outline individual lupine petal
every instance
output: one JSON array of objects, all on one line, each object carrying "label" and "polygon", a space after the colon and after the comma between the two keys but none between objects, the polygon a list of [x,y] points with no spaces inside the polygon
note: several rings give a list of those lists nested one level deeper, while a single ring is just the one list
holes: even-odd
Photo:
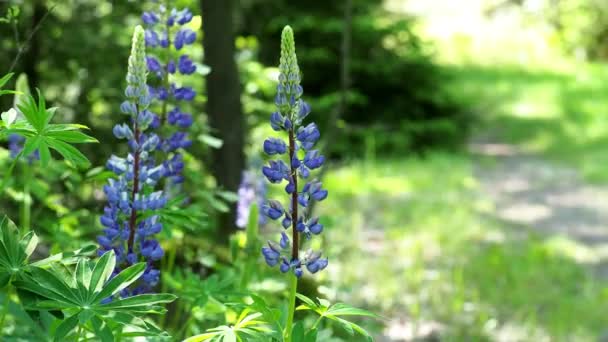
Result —
[{"label": "individual lupine petal", "polygon": [[310,171],[305,165],[301,165],[299,169],[300,173],[298,174],[302,177],[300,178],[307,179],[310,175]]},{"label": "individual lupine petal", "polygon": [[262,253],[264,257],[267,264],[272,267],[276,265],[279,261],[280,253],[279,249],[275,247],[273,243],[269,241],[268,243],[268,247],[263,247],[262,249]]},{"label": "individual lupine petal", "polygon": [[280,202],[279,202],[275,200],[269,200],[268,204],[262,206],[261,210],[263,214],[274,220],[275,220],[281,217],[284,213],[284,209]]},{"label": "individual lupine petal", "polygon": [[130,115],[135,115],[137,112],[137,107],[133,102],[129,101],[125,101],[121,104],[120,108],[122,113]]},{"label": "individual lupine petal", "polygon": [[160,140],[158,136],[155,134],[151,134],[146,138],[141,147],[142,150],[150,152],[156,150],[158,145],[160,144]]},{"label": "individual lupine petal", "polygon": [[289,118],[285,118],[284,123],[284,128],[288,130],[292,128],[292,123],[290,119]]},{"label": "individual lupine petal", "polygon": [[280,131],[282,128],[283,130],[283,124],[285,120],[282,115],[278,112],[273,112],[271,115],[270,121],[271,123],[271,127],[276,131]]},{"label": "individual lupine petal", "polygon": [[303,189],[303,192],[307,192],[313,198],[318,201],[321,201],[327,197],[328,193],[328,191],[322,189],[322,183],[317,180],[313,180],[312,182],[306,184]]},{"label": "individual lupine petal", "polygon": [[172,60],[170,60],[167,64],[167,70],[170,74],[174,74],[176,71],[176,65],[174,61]]},{"label": "individual lupine petal", "polygon": [[110,239],[103,235],[99,236],[98,236],[97,240],[100,245],[105,248],[111,248],[112,244],[112,242]]},{"label": "individual lupine petal", "polygon": [[294,154],[293,158],[291,160],[291,167],[294,169],[298,169],[296,168],[300,167],[301,163],[300,159]]},{"label": "individual lupine petal", "polygon": [[126,259],[129,264],[132,265],[136,263],[137,263],[137,258],[136,254],[131,252],[127,254]]},{"label": "individual lupine petal", "polygon": [[298,196],[298,202],[301,206],[306,207],[308,206],[309,198],[309,194],[305,192],[301,192]]},{"label": "individual lupine petal", "polygon": [[263,173],[271,183],[280,183],[284,179],[288,180],[289,174],[289,169],[287,165],[281,160],[276,161],[270,160],[268,166],[263,167],[262,171]]},{"label": "individual lupine petal", "polygon": [[286,212],[285,216],[282,221],[282,225],[285,229],[289,228],[292,224],[292,220],[291,219]]},{"label": "individual lupine petal", "polygon": [[323,230],[323,225],[319,223],[319,217],[311,219],[308,223],[308,230],[312,233],[316,235],[320,234]]},{"label": "individual lupine petal", "polygon": [[184,25],[188,23],[192,20],[193,16],[192,11],[191,13],[189,9],[183,9],[182,11],[178,12],[178,16],[177,14],[178,19],[177,20],[179,25]]},{"label": "individual lupine petal", "polygon": [[164,48],[168,48],[169,46],[169,40],[168,36],[166,32],[162,32],[160,37],[159,42],[160,47]]},{"label": "individual lupine petal", "polygon": [[298,220],[296,227],[297,231],[300,232],[305,232],[307,228],[303,221],[304,220],[300,217]]},{"label": "individual lupine petal", "polygon": [[160,76],[162,73],[162,67],[159,61],[155,57],[147,56],[146,59],[147,67],[150,72],[156,73]]},{"label": "individual lupine petal", "polygon": [[179,88],[176,88],[173,93],[175,98],[178,100],[190,101],[194,98],[196,94],[194,90],[190,87],[183,87]]},{"label": "individual lupine petal", "polygon": [[174,45],[177,50],[180,50],[184,45],[193,44],[196,39],[196,34],[195,32],[191,30],[186,28],[187,29],[180,29],[175,36]]},{"label": "individual lupine petal", "polygon": [[297,267],[295,268],[294,269],[294,273],[297,278],[301,278],[303,274],[301,267]]},{"label": "individual lupine petal", "polygon": [[298,121],[301,122],[311,111],[310,105],[304,101],[302,100],[299,101],[298,111],[297,118],[298,116]]},{"label": "individual lupine petal", "polygon": [[106,167],[111,171],[118,175],[120,175],[127,171],[128,166],[126,160],[122,158],[120,158],[114,155],[112,155],[106,164]]},{"label": "individual lupine petal", "polygon": [[328,259],[318,259],[314,261],[307,263],[306,266],[309,272],[313,274],[326,268],[328,264]]},{"label": "individual lupine petal", "polygon": [[284,258],[283,257],[280,266],[280,271],[283,273],[287,273],[290,269],[290,265],[286,259]]},{"label": "individual lupine petal", "polygon": [[140,127],[141,131],[147,129],[154,120],[154,116],[151,112],[147,110],[142,110],[144,111],[140,111],[137,117],[137,122]]},{"label": "individual lupine petal", "polygon": [[141,248],[141,253],[143,257],[149,258],[153,260],[160,260],[164,254],[164,252],[161,247],[157,240],[147,240],[142,243]]},{"label": "individual lupine petal", "polygon": [[146,269],[146,270],[142,276],[143,281],[147,283],[149,286],[153,286],[157,285],[160,279],[160,271],[156,269],[150,268],[148,269]]},{"label": "individual lupine petal", "polygon": [[281,232],[281,237],[280,244],[281,248],[286,249],[290,246],[290,241],[287,235],[285,232]]},{"label": "individual lupine petal", "polygon": [[119,139],[133,139],[133,133],[129,126],[123,123],[124,124],[118,124],[114,126],[113,131],[114,136]]},{"label": "individual lupine petal", "polygon": [[319,154],[320,153],[316,150],[309,150],[311,151],[307,151],[303,161],[306,166],[310,169],[314,169],[318,168],[323,165],[324,161],[325,161],[325,157]]},{"label": "individual lupine petal", "polygon": [[274,138],[269,138],[264,141],[263,146],[264,151],[269,155],[279,154],[283,154],[287,152],[287,147],[284,141],[280,139]]},{"label": "individual lupine petal", "polygon": [[320,137],[320,133],[315,123],[311,123],[304,127],[300,127],[297,132],[296,138],[300,142],[302,147],[306,150],[311,150],[314,145]]},{"label": "individual lupine petal", "polygon": [[166,21],[167,26],[171,27],[172,26],[174,25],[177,14],[176,11],[177,13],[176,9],[172,9],[171,13],[168,17]]},{"label": "individual lupine petal", "polygon": [[160,43],[158,35],[155,31],[149,29],[145,31],[145,40],[146,46],[151,47],[155,47],[159,45]]},{"label": "individual lupine petal", "polygon": [[288,183],[285,188],[286,193],[291,194],[296,191],[295,186],[295,185],[290,179]]},{"label": "individual lupine petal", "polygon": [[158,15],[156,13],[152,12],[144,12],[142,15],[142,20],[145,24],[149,25],[153,25],[157,23],[158,23],[159,19]]},{"label": "individual lupine petal", "polygon": [[179,57],[178,64],[178,68],[181,74],[186,75],[192,74],[196,71],[196,67],[191,59],[186,55],[183,55]]}]

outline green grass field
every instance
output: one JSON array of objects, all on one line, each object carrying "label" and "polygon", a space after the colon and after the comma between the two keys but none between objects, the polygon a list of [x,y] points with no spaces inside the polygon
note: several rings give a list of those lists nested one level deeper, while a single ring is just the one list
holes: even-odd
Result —
[{"label": "green grass field", "polygon": [[423,159],[379,160],[372,163],[355,162],[331,172],[326,182],[333,199],[323,206],[324,213],[334,215],[328,227],[331,242],[329,255],[339,256],[339,266],[334,259],[327,279],[344,299],[370,306],[387,317],[424,326],[430,322],[440,322],[442,340],[495,340],[501,337],[529,341],[595,341],[607,326],[606,305],[608,301],[608,283],[595,280],[586,268],[575,261],[567,251],[575,242],[563,243],[563,238],[545,237],[534,234],[531,230],[511,227],[495,219],[493,204],[482,195],[472,173],[472,161],[465,155],[433,154]]},{"label": "green grass field", "polygon": [[495,67],[464,65],[450,67],[449,73],[452,77],[452,88],[455,95],[470,104],[475,116],[482,120],[478,129],[482,135],[491,135],[501,140],[515,144],[531,152],[538,153],[550,159],[578,169],[587,180],[595,182],[606,183],[608,178],[608,66],[604,64],[578,63],[570,63],[564,66],[550,68],[500,65]]}]

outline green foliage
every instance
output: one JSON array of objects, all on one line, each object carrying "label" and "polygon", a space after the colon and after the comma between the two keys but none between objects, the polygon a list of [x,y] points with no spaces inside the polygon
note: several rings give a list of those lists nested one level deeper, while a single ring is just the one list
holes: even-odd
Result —
[{"label": "green foliage", "polygon": [[40,159],[43,166],[46,166],[51,158],[50,149],[57,151],[63,158],[78,166],[86,167],[90,164],[87,158],[71,144],[99,142],[95,139],[79,130],[86,129],[86,126],[75,124],[49,124],[55,114],[56,108],[46,108],[46,104],[43,96],[38,91],[38,102],[30,95],[24,95],[28,97],[18,108],[20,113],[25,117],[25,121],[19,120],[15,114],[9,115],[3,118],[3,124],[0,128],[4,128],[0,133],[0,137],[7,136],[11,134],[17,134],[26,138],[24,147],[20,155],[28,156],[36,150],[40,150]]},{"label": "green foliage", "polygon": [[12,221],[5,216],[0,219],[0,229],[1,233],[0,244],[0,288],[4,287],[10,283],[11,279],[21,279],[24,272],[28,272],[35,268],[41,268],[48,267],[51,263],[59,262],[65,265],[74,263],[79,258],[89,255],[95,251],[96,246],[90,245],[75,251],[56,254],[44,259],[31,263],[29,262],[29,258],[35,249],[39,240],[37,236],[34,232],[29,232],[21,236],[18,229]]},{"label": "green foliage", "polygon": [[342,317],[347,316],[359,316],[379,318],[379,316],[366,310],[355,308],[343,303],[336,303],[332,305],[328,300],[318,298],[316,302],[301,294],[297,294],[297,297],[304,303],[296,308],[296,310],[309,310],[313,311],[319,315],[319,318],[309,332],[304,333],[304,329],[297,329],[298,333],[302,339],[298,339],[296,334],[294,332],[294,341],[316,341],[316,328],[323,318],[336,322],[351,335],[352,335],[356,332],[366,337],[368,340],[373,341],[373,339],[365,329],[358,325]]},{"label": "green foliage", "polygon": [[59,310],[69,312],[55,331],[55,339],[59,340],[67,335],[79,325],[101,337],[105,341],[113,341],[113,330],[120,333],[124,327],[132,327],[138,329],[131,332],[130,336],[160,336],[163,332],[152,323],[139,317],[142,314],[161,314],[167,311],[159,304],[169,303],[176,299],[175,295],[167,294],[144,294],[122,299],[113,300],[109,303],[105,301],[138,279],[143,273],[145,269],[145,263],[134,264],[110,279],[115,266],[115,254],[111,251],[106,253],[96,261],[80,260],[73,271],[69,269],[56,267],[52,271],[40,268],[34,268],[14,285],[23,290],[40,296],[32,298],[26,307],[31,310]]},{"label": "green foliage", "polygon": [[218,342],[248,341],[252,339],[255,341],[262,341],[268,338],[266,334],[270,331],[266,326],[265,322],[259,319],[263,315],[260,313],[252,313],[249,309],[243,310],[234,324],[229,326],[225,325],[210,329],[206,333],[188,338],[185,342],[217,341]]},{"label": "green foliage", "polygon": [[[103,341],[114,341],[114,334],[122,332],[125,327],[129,327],[129,336],[160,336],[166,334],[153,323],[140,317],[143,314],[161,314],[166,311],[160,304],[170,303],[177,298],[172,294],[145,294],[107,302],[108,299],[138,279],[145,271],[145,263],[137,264],[129,267],[110,279],[115,266],[115,256],[112,250],[93,262],[85,257],[95,251],[96,247],[92,245],[76,251],[58,254],[32,263],[27,262],[39,242],[35,233],[29,232],[21,236],[16,226],[5,216],[0,222],[0,285],[4,288],[7,284],[16,288],[23,306],[30,316],[40,316],[39,311],[52,312],[63,317],[60,324],[56,326],[53,334],[55,340],[60,340],[68,336],[77,327],[92,332]],[[4,322],[7,306],[1,318]]]}]

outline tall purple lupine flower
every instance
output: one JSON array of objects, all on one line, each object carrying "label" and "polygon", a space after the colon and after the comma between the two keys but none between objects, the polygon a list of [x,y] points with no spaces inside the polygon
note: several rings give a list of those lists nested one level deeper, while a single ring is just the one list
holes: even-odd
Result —
[{"label": "tall purple lupine flower", "polygon": [[168,177],[167,185],[177,185],[182,183],[184,179],[182,173],[184,166],[181,150],[189,147],[192,143],[188,136],[187,131],[193,123],[192,114],[182,111],[181,104],[192,101],[197,93],[190,87],[178,85],[175,79],[175,74],[192,75],[196,70],[193,60],[181,51],[184,46],[194,43],[196,39],[196,33],[185,26],[193,19],[193,14],[187,9],[178,10],[174,8],[169,10],[161,3],[156,11],[144,12],[142,16],[142,20],[146,26],[145,39],[148,52],[146,59],[147,67],[150,74],[149,85],[150,92],[159,105],[158,115],[154,120],[152,126],[159,134],[161,140],[158,149],[167,155],[166,159],[163,177]]},{"label": "tall purple lupine flower", "polygon": [[[258,210],[266,203],[267,186],[264,179],[253,170],[247,170],[242,172],[242,178],[238,190],[237,212],[236,227],[243,229],[247,227],[251,208],[254,203],[258,203]],[[261,226],[267,222],[267,217],[264,215],[258,215],[258,222]]]},{"label": "tall purple lupine flower", "polygon": [[151,99],[146,82],[147,76],[145,54],[144,31],[141,26],[137,26],[134,33],[131,53],[128,64],[127,85],[125,92],[126,100],[121,105],[121,112],[129,116],[129,124],[118,124],[113,129],[114,135],[120,139],[126,139],[130,148],[130,152],[125,159],[112,155],[107,164],[108,169],[117,175],[103,188],[108,201],[100,220],[104,228],[104,234],[98,237],[100,255],[110,250],[114,250],[116,257],[116,267],[114,275],[123,269],[138,262],[145,261],[147,266],[141,279],[135,288],[125,289],[120,293],[122,297],[150,292],[159,281],[160,272],[154,265],[155,261],[160,260],[164,253],[159,243],[153,236],[161,231],[162,225],[158,216],[152,213],[165,206],[167,200],[162,191],[154,191],[154,187],[164,172],[164,165],[156,165],[152,155],[160,143],[158,135],[148,132],[155,117],[148,109]]},{"label": "tall purple lupine flower", "polygon": [[[278,110],[270,115],[271,126],[275,131],[287,133],[288,141],[278,138],[269,138],[264,141],[263,148],[266,154],[278,157],[262,169],[263,173],[271,183],[281,183],[286,180],[285,192],[290,196],[286,207],[276,200],[270,200],[262,208],[262,212],[272,220],[280,220],[285,230],[291,229],[291,240],[285,232],[281,232],[280,243],[269,241],[268,246],[261,249],[268,266],[280,265],[280,271],[284,273],[292,270],[298,278],[302,276],[303,265],[311,273],[315,273],[325,268],[329,261],[325,258],[321,258],[321,252],[309,250],[301,258],[299,249],[300,233],[309,238],[322,232],[323,226],[317,217],[311,217],[309,209],[311,201],[322,201],[327,197],[328,193],[317,180],[308,181],[311,171],[322,166],[325,158],[313,149],[321,134],[314,122],[304,126],[303,121],[310,112],[310,106],[301,99],[303,90],[300,84],[300,71],[298,67],[292,28],[287,26],[283,29],[281,43],[280,72],[275,101]],[[299,180],[304,182],[304,186],[299,186]]]}]

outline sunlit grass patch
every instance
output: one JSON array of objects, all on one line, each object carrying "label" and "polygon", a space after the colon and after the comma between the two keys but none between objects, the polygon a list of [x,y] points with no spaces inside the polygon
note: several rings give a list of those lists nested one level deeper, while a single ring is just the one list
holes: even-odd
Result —
[{"label": "sunlit grass patch", "polygon": [[[441,337],[447,340],[494,340],[498,338],[532,340],[595,340],[608,322],[604,315],[608,296],[608,285],[594,278],[582,262],[588,262],[589,251],[565,238],[548,238],[530,235],[528,230],[508,226],[493,217],[493,204],[482,196],[472,175],[470,159],[463,155],[432,154],[424,158],[413,157],[400,160],[379,160],[375,163],[354,162],[329,173],[326,183],[331,194],[338,205],[324,206],[323,215],[331,212],[333,217],[327,227],[333,241],[340,240],[327,251],[338,269],[328,279],[338,291],[336,296],[377,308],[387,317],[422,324],[437,322],[441,328]],[[380,184],[402,184],[404,188],[386,190]],[[350,186],[341,183],[346,178]]]}]

